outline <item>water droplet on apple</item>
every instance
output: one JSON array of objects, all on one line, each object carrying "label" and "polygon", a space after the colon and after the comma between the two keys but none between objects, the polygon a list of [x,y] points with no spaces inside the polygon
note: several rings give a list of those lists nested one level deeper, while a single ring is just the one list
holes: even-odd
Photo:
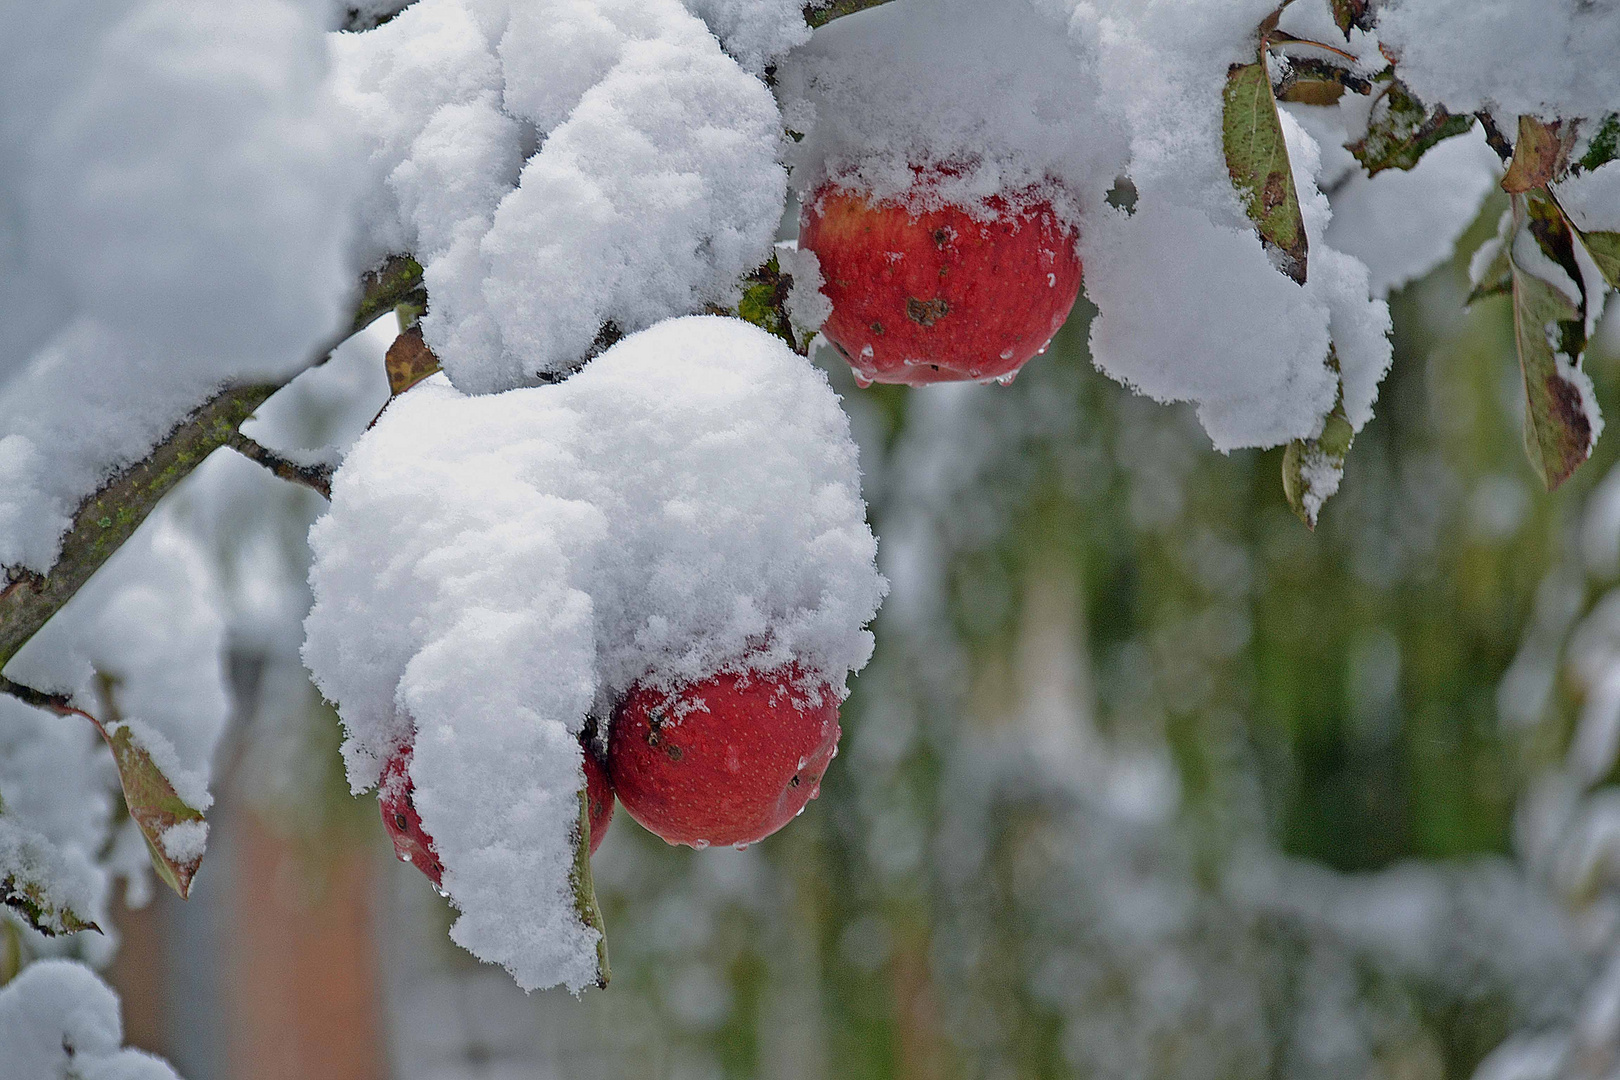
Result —
[{"label": "water droplet on apple", "polygon": [[1014,351],[1010,346],[1009,348],[1000,353],[1000,359],[1005,360],[1013,359]]},{"label": "water droplet on apple", "polygon": [[970,378],[978,379],[982,373],[982,369],[976,367],[972,367],[968,369],[967,373]]},{"label": "water droplet on apple", "polygon": [[441,898],[449,899],[450,894],[442,888],[435,887],[435,890]]},{"label": "water droplet on apple", "polygon": [[796,771],[802,771],[808,763],[808,757],[801,756],[798,760],[796,768]]},{"label": "water droplet on apple", "polygon": [[1000,376],[996,377],[995,381],[998,385],[1005,386],[1011,385],[1014,381],[1018,373],[1016,369]]},{"label": "water droplet on apple", "polygon": [[798,811],[795,812],[795,817],[801,816],[804,812],[807,806],[801,806]]},{"label": "water droplet on apple", "polygon": [[733,845],[735,851],[746,851],[750,846],[749,842],[738,842]]},{"label": "water droplet on apple", "polygon": [[854,374],[854,379],[857,386],[862,389],[869,388],[873,383],[873,377],[858,370]]},{"label": "water droplet on apple", "polygon": [[408,852],[403,852],[398,854],[399,859],[403,862],[408,863],[412,862],[412,855]]},{"label": "water droplet on apple", "polygon": [[819,781],[816,786],[812,790],[809,796],[809,799],[815,799],[819,797]]},{"label": "water droplet on apple", "polygon": [[1056,283],[1056,277],[1055,273],[1047,273],[1049,287],[1055,287]]},{"label": "water droplet on apple", "polygon": [[707,849],[711,845],[708,840],[700,839],[693,842],[694,849],[700,851]]}]

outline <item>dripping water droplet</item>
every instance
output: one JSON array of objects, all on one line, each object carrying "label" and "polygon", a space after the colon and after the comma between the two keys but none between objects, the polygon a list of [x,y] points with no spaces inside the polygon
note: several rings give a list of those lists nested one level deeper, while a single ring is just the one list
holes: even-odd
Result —
[{"label": "dripping water droplet", "polygon": [[736,843],[733,846],[736,851],[745,851],[750,847],[750,843],[745,841]]},{"label": "dripping water droplet", "polygon": [[397,854],[401,861],[407,863],[412,863],[412,857],[409,852],[402,852]]},{"label": "dripping water droplet", "polygon": [[1018,373],[1016,370],[997,377],[995,381],[998,385],[1005,386],[1012,385]]},{"label": "dripping water droplet", "polygon": [[854,380],[857,386],[862,389],[869,388],[873,383],[873,378],[865,373],[858,370],[854,372]]},{"label": "dripping water droplet", "polygon": [[1010,347],[999,354],[1001,360],[1009,360],[1013,358],[1014,350]]},{"label": "dripping water droplet", "polygon": [[710,847],[710,841],[704,839],[700,839],[693,842],[693,848],[696,850],[701,851]]}]

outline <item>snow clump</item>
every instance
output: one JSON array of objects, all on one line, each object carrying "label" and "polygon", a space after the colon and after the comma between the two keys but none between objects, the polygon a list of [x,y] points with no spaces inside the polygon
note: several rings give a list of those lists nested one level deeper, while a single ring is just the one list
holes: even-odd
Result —
[{"label": "snow clump", "polygon": [[724,670],[775,670],[795,662],[809,676],[839,688],[872,654],[871,620],[886,587],[878,573],[847,419],[823,375],[773,337],[737,320],[698,316],[665,322],[622,341],[562,384],[468,397],[438,376],[395,401],[334,477],[332,509],[312,530],[314,607],[307,621],[306,662],[346,724],[345,760],[356,792],[375,786],[386,758],[414,737],[415,803],[446,867],[443,883],[461,914],[451,936],[477,956],[504,964],[524,988],[595,981],[595,935],[576,915],[568,879],[583,767],[577,736],[589,715],[607,716],[613,701],[637,681],[672,687]]},{"label": "snow clump", "polygon": [[123,1034],[117,994],[84,965],[64,960],[42,960],[29,965],[11,982],[0,989],[0,1062],[4,1062],[7,1076],[22,1078],[74,1077],[83,1080],[178,1080],[177,1074],[165,1061],[142,1051],[122,1048]]},{"label": "snow clump", "polygon": [[[731,306],[739,295],[739,278],[767,259],[786,194],[786,175],[777,158],[783,130],[775,102],[766,86],[725,53],[704,24],[674,0],[420,0],[379,29],[333,39],[344,99],[371,152],[364,219],[367,260],[409,251],[422,263],[432,303],[422,330],[458,390],[485,394],[543,382],[576,366],[608,322],[628,332],[712,304]],[[783,43],[737,5],[715,1],[702,9],[740,34],[754,63]]]}]

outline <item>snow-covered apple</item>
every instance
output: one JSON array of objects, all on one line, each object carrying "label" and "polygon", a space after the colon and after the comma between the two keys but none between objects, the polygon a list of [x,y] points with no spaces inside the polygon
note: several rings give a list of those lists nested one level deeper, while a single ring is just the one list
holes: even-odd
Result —
[{"label": "snow-covered apple", "polygon": [[[414,784],[409,774],[412,746],[406,746],[393,754],[386,763],[378,793],[383,822],[398,857],[422,870],[437,887],[442,884],[443,866],[431,837],[424,829],[413,799]],[[611,822],[614,808],[614,791],[606,770],[588,744],[582,744],[585,786],[590,827],[590,851],[593,855],[599,847]]]},{"label": "snow-covered apple", "polygon": [[837,750],[839,697],[832,687],[806,681],[798,669],[791,667],[771,673],[724,673],[669,691],[636,684],[617,707],[610,730],[608,764],[616,794],[630,816],[666,841],[702,849],[712,845],[747,845],[769,836],[795,817],[818,792],[822,777]]},{"label": "snow-covered apple", "polygon": [[853,367],[858,381],[911,384],[967,380],[1010,380],[1024,363],[1044,350],[1076,302],[1082,275],[1074,228],[1058,214],[1048,192],[1036,186],[962,206],[945,203],[937,190],[946,172],[918,170],[915,184],[903,198],[877,199],[835,182],[824,183],[805,202],[798,245],[817,254],[832,310],[821,331]]}]

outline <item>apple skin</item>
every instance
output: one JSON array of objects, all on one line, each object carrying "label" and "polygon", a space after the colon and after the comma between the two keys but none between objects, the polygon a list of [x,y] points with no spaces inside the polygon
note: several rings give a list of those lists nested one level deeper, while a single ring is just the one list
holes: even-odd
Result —
[{"label": "apple skin", "polygon": [[393,754],[386,763],[379,789],[379,802],[383,822],[399,858],[417,867],[438,887],[442,886],[443,865],[434,849],[432,840],[424,830],[413,800],[414,785],[409,775],[412,747],[406,746]]},{"label": "apple skin", "polygon": [[[828,181],[814,191],[802,211],[799,247],[816,253],[833,311],[821,331],[851,364],[861,385],[877,382],[917,385],[948,381],[1010,381],[1023,364],[1046,348],[1077,300],[1082,276],[1074,229],[1057,215],[1050,200],[1033,188],[985,200],[988,220],[949,204],[915,214],[896,201],[873,201],[856,191]],[[913,194],[924,193],[941,175],[920,170]]]},{"label": "apple skin", "polygon": [[[414,784],[409,774],[413,747],[408,745],[394,753],[386,763],[378,794],[382,820],[398,857],[422,870],[436,887],[442,887],[443,866],[434,847],[432,839],[425,831],[413,801]],[[594,854],[602,843],[613,817],[614,793],[607,773],[588,745],[582,743],[587,803],[591,834],[590,853]]]},{"label": "apple skin", "polygon": [[791,667],[772,673],[721,673],[669,693],[636,684],[615,710],[609,736],[608,767],[619,800],[631,817],[667,842],[701,849],[714,845],[744,846],[762,840],[792,820],[818,792],[821,780],[837,749],[839,697],[831,687],[821,686],[808,698],[799,669]]}]

